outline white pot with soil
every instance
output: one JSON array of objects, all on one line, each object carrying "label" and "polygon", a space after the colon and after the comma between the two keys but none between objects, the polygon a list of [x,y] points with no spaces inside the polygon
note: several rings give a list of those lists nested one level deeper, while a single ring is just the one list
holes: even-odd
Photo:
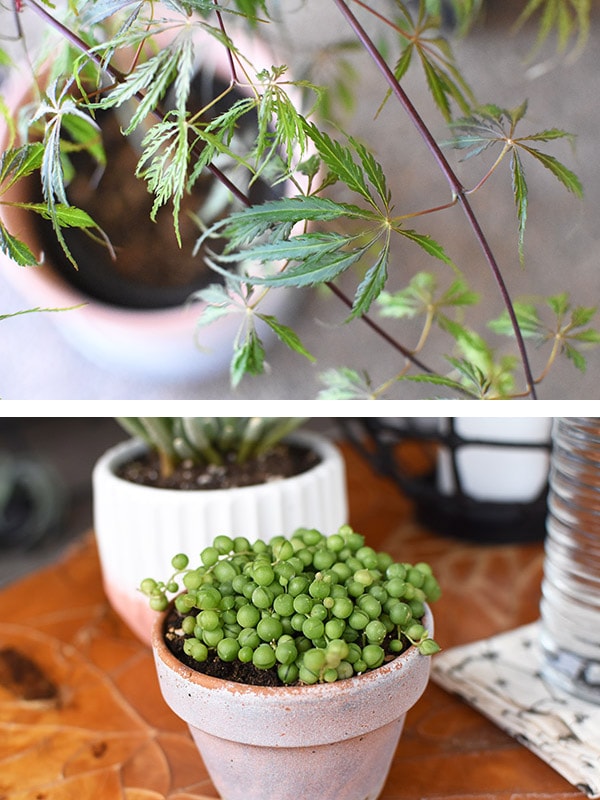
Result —
[{"label": "white pot with soil", "polygon": [[189,490],[160,488],[133,483],[118,476],[117,472],[122,465],[146,451],[146,446],[138,440],[130,440],[109,450],[98,461],[93,471],[94,527],[100,558],[104,588],[112,606],[139,638],[148,643],[154,615],[138,588],[143,578],[170,574],[170,559],[177,552],[197,554],[219,534],[267,539],[275,535],[289,535],[299,527],[315,528],[332,533],[347,522],[348,507],[344,460],[339,449],[324,436],[301,430],[284,440],[304,451],[311,450],[316,454],[316,463],[297,475],[239,488]]}]

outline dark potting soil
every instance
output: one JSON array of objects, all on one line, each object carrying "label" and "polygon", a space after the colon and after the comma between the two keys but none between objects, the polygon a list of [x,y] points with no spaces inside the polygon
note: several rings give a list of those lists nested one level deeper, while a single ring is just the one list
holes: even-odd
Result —
[{"label": "dark potting soil", "polygon": [[[85,151],[70,154],[76,173],[66,190],[70,203],[85,210],[107,235],[113,249],[114,257],[100,236],[93,238],[76,228],[63,230],[64,238],[78,266],[74,268],[58,244],[50,222],[39,221],[43,247],[57,271],[78,290],[100,301],[127,308],[164,308],[184,304],[194,292],[223,279],[206,264],[203,250],[193,253],[202,230],[195,220],[200,216],[207,197],[215,187],[215,178],[205,170],[192,189],[181,198],[179,224],[181,247],[177,240],[170,203],[158,210],[155,221],[150,218],[154,197],[149,192],[145,180],[133,176],[141,153],[121,132],[121,124],[115,112],[98,113],[97,120],[101,127],[104,147],[108,156],[106,167],[102,171]],[[201,109],[212,98],[220,95],[228,86],[218,78],[207,78],[200,73],[193,80],[190,105]],[[251,204],[280,197],[283,189],[274,190],[262,180],[256,180],[247,194]],[[240,135],[251,136],[256,125],[255,118],[249,115],[240,125]],[[215,115],[224,111],[231,99],[227,98],[214,105],[211,113]],[[221,218],[236,208],[231,202],[222,210]],[[210,249],[217,252],[221,246],[217,240],[211,240]]]},{"label": "dark potting soil", "polygon": [[228,662],[223,661],[211,650],[206,661],[200,663],[186,654],[183,649],[183,643],[187,637],[181,629],[181,623],[182,617],[174,607],[167,617],[165,628],[165,641],[169,649],[177,659],[190,668],[206,675],[225,680],[246,684],[260,686],[284,686],[277,674],[276,668],[266,669],[258,669],[251,663],[243,663],[238,661]]},{"label": "dark potting soil", "polygon": [[113,253],[99,236],[93,238],[76,228],[64,230],[64,238],[79,269],[69,261],[59,245],[49,222],[40,221],[40,233],[44,250],[57,272],[80,291],[98,300],[117,306],[133,308],[162,308],[184,303],[192,293],[212,283],[218,283],[222,280],[206,263],[202,253],[194,254],[194,247],[201,232],[193,217],[201,206],[213,180],[207,175],[202,176],[192,193],[183,197],[180,218],[181,247],[177,241],[170,207],[160,208],[154,222],[150,218],[153,200],[145,181],[133,177],[139,154],[121,134],[118,118],[112,112],[98,116],[102,126],[104,145],[109,156],[105,169],[100,173],[92,159],[84,152],[71,156],[77,172],[67,189],[69,202],[85,210],[108,236]]},{"label": "dark potting soil", "polygon": [[[173,606],[165,619],[164,637],[167,647],[177,659],[191,669],[209,676],[238,683],[259,686],[284,686],[277,673],[277,666],[269,669],[259,669],[251,663],[243,663],[238,661],[224,662],[214,652],[209,650],[208,659],[203,662],[199,662],[186,654],[183,649],[185,639],[189,638],[181,628],[182,615]],[[385,662],[389,662],[397,657],[398,653],[392,653],[387,650],[387,639],[381,644],[386,652]]]},{"label": "dark potting soil", "polygon": [[[87,210],[102,229],[108,232],[116,254],[110,269],[130,280],[145,284],[167,287],[194,285],[206,274],[216,277],[201,257],[191,255],[201,231],[191,216],[196,213],[213,182],[208,173],[202,176],[193,193],[184,195],[180,217],[181,248],[177,242],[171,210],[168,206],[159,211],[153,223],[150,218],[154,198],[149,192],[145,181],[138,179],[125,180],[125,176],[134,176],[139,154],[121,133],[118,117],[113,113],[101,115],[104,146],[109,155],[106,167],[97,182],[93,173],[94,165],[83,156],[77,159],[79,170],[68,187],[69,198],[74,205]],[[109,255],[103,248],[99,252],[104,256]]]},{"label": "dark potting soil", "polygon": [[169,477],[161,477],[158,456],[153,452],[122,465],[117,472],[118,476],[134,483],[162,488],[188,490],[205,490],[224,489],[256,485],[299,475],[320,463],[320,458],[312,449],[281,443],[265,454],[242,464],[236,464],[233,456],[223,465],[196,466],[187,460],[177,467]]}]

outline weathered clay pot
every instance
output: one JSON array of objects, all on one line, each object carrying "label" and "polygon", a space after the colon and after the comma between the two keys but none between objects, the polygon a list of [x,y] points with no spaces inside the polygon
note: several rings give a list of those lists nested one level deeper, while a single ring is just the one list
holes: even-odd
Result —
[{"label": "weathered clay pot", "polygon": [[111,605],[141,640],[149,644],[154,615],[138,588],[144,577],[166,579],[172,572],[171,557],[180,551],[194,557],[220,533],[245,536],[250,540],[290,534],[299,527],[313,527],[332,533],[347,522],[347,496],[344,462],[339,449],[325,437],[308,431],[298,431],[287,440],[311,448],[321,457],[320,463],[306,472],[292,478],[236,489],[183,491],[137,485],[116,476],[115,471],[118,466],[143,452],[145,445],[138,440],[130,440],[109,450],[99,459],[93,471],[94,527],[99,552],[104,588]]},{"label": "weathered clay pot", "polygon": [[[383,788],[408,710],[417,702],[427,685],[431,660],[413,647],[393,661],[360,676],[330,684],[289,687],[255,687],[208,677],[184,665],[168,650],[163,640],[164,614],[154,624],[152,642],[157,672],[163,697],[172,710],[187,723],[212,780],[223,800],[295,800],[302,798],[325,800],[375,800]],[[428,608],[424,624],[433,633],[433,620]]]}]

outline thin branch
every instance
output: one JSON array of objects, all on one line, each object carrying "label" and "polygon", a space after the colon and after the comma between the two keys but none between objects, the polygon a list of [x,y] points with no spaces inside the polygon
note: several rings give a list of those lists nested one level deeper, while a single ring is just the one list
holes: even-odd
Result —
[{"label": "thin branch", "polygon": [[87,43],[51,14],[34,0],[22,0],[23,4],[28,6],[32,10],[46,23],[59,32],[61,36],[77,49],[81,52],[87,55],[89,59],[102,69],[116,82],[124,82],[126,75],[110,64],[104,62],[99,53],[92,52]]},{"label": "thin branch", "polygon": [[344,0],[333,0],[339,11],[346,20],[386,81],[392,92],[404,109],[418,131],[458,200],[478,241],[497,284],[513,328],[526,380],[528,392],[532,399],[536,399],[535,384],[524,341],[504,279],[486,238],[466,196],[464,188],[426,125],[368,34]]},{"label": "thin branch", "polygon": [[[367,315],[362,315],[361,320],[396,350],[418,367],[426,373],[431,375],[435,372],[426,365],[410,350],[399,343],[392,337],[372,319]],[[331,290],[347,307],[352,308],[352,302],[342,290],[331,282],[325,283]]]},{"label": "thin branch", "polygon": [[473,188],[464,191],[467,194],[474,194],[479,190],[492,175],[511,148],[508,144],[505,144],[500,154],[492,166],[488,169],[486,173]]},{"label": "thin branch", "polygon": [[[84,40],[79,37],[48,12],[34,0],[22,0],[25,4],[56,30],[75,47],[86,55],[112,79],[117,82],[122,82],[126,79],[126,75],[110,63],[105,62],[99,53],[91,52],[89,47]],[[221,183],[225,185],[238,200],[246,205],[250,205],[249,199],[215,164],[209,163],[206,167]],[[158,107],[151,112],[160,121],[164,121],[165,113]],[[192,150],[192,154],[199,158],[200,152],[199,147],[195,144]],[[143,100],[143,92],[137,92],[135,96],[138,101]]]},{"label": "thin branch", "polygon": [[[219,5],[219,0],[213,0],[215,11],[220,29],[224,36],[228,38],[222,14]],[[231,80],[234,83],[238,83],[238,79],[235,64],[231,50],[227,48],[227,56],[229,65]]]}]

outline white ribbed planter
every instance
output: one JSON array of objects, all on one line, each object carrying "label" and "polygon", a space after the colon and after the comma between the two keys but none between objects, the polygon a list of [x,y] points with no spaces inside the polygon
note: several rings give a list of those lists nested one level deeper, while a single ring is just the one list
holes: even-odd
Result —
[{"label": "white ribbed planter", "polygon": [[[172,710],[187,723],[211,778],[222,800],[299,800],[376,800],[384,786],[408,711],[423,694],[429,679],[431,659],[412,647],[394,660],[362,675],[332,683],[284,687],[256,687],[209,677],[182,664],[166,647],[163,636],[165,615],[161,615],[155,624],[152,642],[157,672],[163,697]],[[433,634],[433,617],[427,607],[424,626]]]},{"label": "white ribbed planter", "polygon": [[344,461],[337,447],[320,435],[302,430],[289,437],[289,441],[311,447],[321,456],[321,463],[301,475],[264,484],[234,489],[185,491],[152,488],[131,483],[116,476],[115,468],[144,450],[145,445],[136,440],[130,440],[109,450],[98,460],[93,473],[94,510],[94,528],[99,551],[104,588],[112,606],[139,638],[149,644],[154,613],[150,611],[147,600],[137,589],[145,577],[167,579],[172,571],[170,564],[172,556],[183,551],[193,558],[219,534],[246,536],[250,540],[290,534],[299,527],[314,527],[329,535],[347,522],[347,496]]}]

